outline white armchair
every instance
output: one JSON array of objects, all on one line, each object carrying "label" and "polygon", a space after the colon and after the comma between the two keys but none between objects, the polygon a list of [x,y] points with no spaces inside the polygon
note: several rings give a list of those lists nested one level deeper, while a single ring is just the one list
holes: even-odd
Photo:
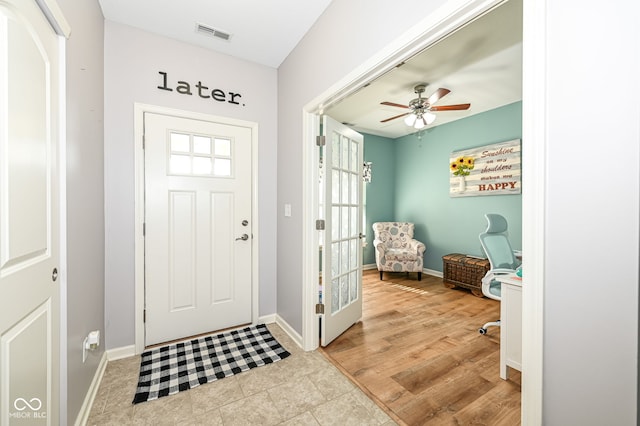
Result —
[{"label": "white armchair", "polygon": [[426,249],[425,245],[421,242],[414,239],[414,224],[407,222],[377,222],[373,224],[374,238],[373,244],[375,249],[375,255],[377,268],[380,272],[380,279],[383,280],[383,271],[396,272],[417,272],[419,281],[421,280],[423,265],[423,256]]}]

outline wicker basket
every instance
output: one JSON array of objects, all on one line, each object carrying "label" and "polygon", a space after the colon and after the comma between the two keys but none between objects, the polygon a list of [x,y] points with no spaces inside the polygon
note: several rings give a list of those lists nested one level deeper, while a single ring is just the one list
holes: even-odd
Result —
[{"label": "wicker basket", "polygon": [[452,288],[457,286],[471,290],[472,294],[479,297],[483,297],[481,286],[482,286],[482,279],[490,268],[490,263],[488,259],[483,259],[472,257],[457,253],[454,253],[443,256],[443,282],[446,287]]}]

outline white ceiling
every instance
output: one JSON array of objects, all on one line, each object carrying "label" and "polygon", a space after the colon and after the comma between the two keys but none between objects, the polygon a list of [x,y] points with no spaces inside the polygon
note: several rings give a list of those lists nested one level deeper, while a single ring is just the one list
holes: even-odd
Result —
[{"label": "white ceiling", "polygon": [[[406,105],[416,96],[413,89],[419,83],[427,83],[426,98],[439,87],[450,89],[450,93],[436,102],[436,106],[464,103],[471,103],[468,111],[445,111],[436,113],[437,117],[432,127],[486,111],[521,100],[522,84],[522,0],[511,0],[455,32],[436,44],[337,104],[328,108],[325,113],[359,131],[391,138],[395,138],[416,132],[399,118],[383,124],[379,121],[408,111],[401,108],[379,105],[384,101]],[[255,0],[233,1],[209,0],[172,1],[162,0],[99,0],[106,19],[128,25],[215,51],[275,68],[280,65],[326,8],[332,0],[301,1],[297,0]],[[227,42],[195,32],[197,22],[231,34],[231,39]]]},{"label": "white ceiling", "polygon": [[[331,2],[331,0],[315,0],[311,1],[291,0],[185,0],[181,1],[169,0],[99,0],[105,19],[139,28],[154,33],[277,69]],[[195,32],[197,22],[231,34],[230,41],[225,41]]]},{"label": "white ceiling", "polygon": [[448,111],[436,112],[436,119],[428,128],[480,113],[521,100],[522,96],[522,0],[511,0],[455,32],[376,80],[338,104],[325,110],[327,114],[359,131],[391,138],[395,138],[417,132],[411,127],[407,126],[402,117],[384,123],[380,121],[409,111],[398,107],[379,105],[384,101],[405,105],[415,98],[414,87],[421,82],[428,85],[423,97],[427,97],[440,87],[450,89],[450,93],[436,102],[435,106],[470,103],[470,109],[465,111]]}]

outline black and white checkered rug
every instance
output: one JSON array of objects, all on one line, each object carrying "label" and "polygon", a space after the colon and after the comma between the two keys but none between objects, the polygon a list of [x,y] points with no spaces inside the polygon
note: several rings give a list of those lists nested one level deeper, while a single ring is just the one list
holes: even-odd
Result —
[{"label": "black and white checkered rug", "polygon": [[141,367],[137,390],[133,402],[135,404],[174,394],[194,387],[284,359],[290,355],[271,334],[265,325],[258,325],[221,334],[208,336],[189,341],[169,345],[144,352],[141,357]]}]

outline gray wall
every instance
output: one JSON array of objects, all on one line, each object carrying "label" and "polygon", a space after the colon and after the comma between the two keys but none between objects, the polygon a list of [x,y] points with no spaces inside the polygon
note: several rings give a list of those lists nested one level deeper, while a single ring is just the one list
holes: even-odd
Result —
[{"label": "gray wall", "polygon": [[[57,0],[71,28],[71,34],[66,46],[67,122],[66,160],[67,190],[67,243],[66,356],[67,360],[66,371],[67,392],[61,396],[61,413],[67,417],[69,425],[75,421],[104,352],[104,251],[103,96],[103,34],[104,20],[97,0],[78,1],[70,0]],[[102,342],[98,350],[90,352],[86,362],[82,363],[82,342],[91,330],[100,330]],[[65,375],[64,366],[60,375]]]},{"label": "gray wall", "polygon": [[[279,316],[298,332],[302,333],[302,242],[303,229],[302,218],[302,176],[303,154],[301,141],[303,133],[301,117],[304,106],[385,46],[446,1],[438,0],[426,2],[418,0],[405,0],[393,2],[369,2],[362,0],[341,0],[332,2],[312,28],[278,69],[278,235],[277,240],[278,280],[277,303]],[[292,217],[283,217],[284,204],[292,204]]]},{"label": "gray wall", "polygon": [[[545,268],[543,284],[545,289],[543,367],[543,424],[548,425],[630,425],[636,422],[636,399],[638,324],[638,235],[640,111],[638,30],[639,6],[633,2],[618,0],[612,3],[565,1],[545,10],[543,20],[548,27],[534,38],[544,40],[548,50],[549,87],[541,113],[548,118],[548,152],[545,174],[547,181],[545,220],[548,228],[537,230],[536,237],[543,239]],[[292,218],[278,217],[278,312],[296,331],[301,332],[302,255],[302,148],[300,142],[303,131],[300,116],[303,106],[350,72],[420,19],[434,11],[438,2],[399,1],[389,5],[353,0],[333,2],[279,70],[278,212],[286,202],[292,205]],[[597,108],[600,94],[603,102],[616,108]],[[532,4],[538,0],[525,0],[525,12]],[[533,64],[525,63],[525,73],[530,72]],[[613,85],[611,90],[604,90],[610,80]],[[530,23],[525,16],[525,29]]]},{"label": "gray wall", "polygon": [[[105,321],[107,350],[131,345],[135,342],[134,311],[134,211],[134,102],[142,103],[257,122],[259,126],[258,142],[259,214],[259,281],[260,285],[259,316],[276,313],[276,217],[276,96],[276,69],[241,60],[159,36],[127,26],[107,21],[105,25],[105,183],[106,263],[105,292],[106,296]],[[178,80],[190,82],[192,87],[199,81],[210,89],[217,88],[242,94],[242,107],[202,98],[196,92],[191,96],[158,89],[162,81],[159,71],[166,72],[169,84],[175,85]]]}]

